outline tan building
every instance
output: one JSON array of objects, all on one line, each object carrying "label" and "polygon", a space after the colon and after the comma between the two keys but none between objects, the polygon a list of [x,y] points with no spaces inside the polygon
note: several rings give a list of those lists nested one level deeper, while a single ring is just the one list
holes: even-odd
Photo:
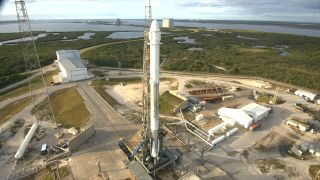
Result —
[{"label": "tan building", "polygon": [[174,20],[169,18],[164,18],[162,22],[162,27],[165,28],[174,28]]}]

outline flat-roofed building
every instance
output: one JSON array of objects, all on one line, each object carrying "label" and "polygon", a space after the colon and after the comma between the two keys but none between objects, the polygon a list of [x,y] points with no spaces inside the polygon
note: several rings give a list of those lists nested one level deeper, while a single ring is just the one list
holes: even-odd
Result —
[{"label": "flat-roofed building", "polygon": [[57,59],[57,60],[68,59],[81,59],[80,52],[79,50],[58,50],[60,51],[56,51]]},{"label": "flat-roofed building", "polygon": [[218,114],[221,119],[225,122],[232,124],[236,123],[244,127],[244,128],[248,128],[252,125],[253,121],[253,118],[251,117],[246,113],[243,110],[239,109],[227,108],[223,107],[218,110]]},{"label": "flat-roofed building", "polygon": [[74,50],[60,50],[62,51],[57,51],[57,58],[58,60],[56,62],[58,66],[60,71],[59,76],[61,77],[62,83],[64,83],[82,80],[87,79],[94,77],[94,76],[88,73],[87,69],[81,60],[80,53],[80,51]]},{"label": "flat-roofed building", "polygon": [[267,117],[269,114],[271,110],[272,109],[255,103],[251,103],[241,108],[241,110],[242,110],[246,113],[253,118],[254,122],[260,121],[261,120]]}]

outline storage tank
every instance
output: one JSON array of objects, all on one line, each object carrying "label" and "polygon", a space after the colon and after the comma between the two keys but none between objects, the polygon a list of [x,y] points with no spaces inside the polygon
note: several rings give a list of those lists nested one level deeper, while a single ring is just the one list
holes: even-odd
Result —
[{"label": "storage tank", "polygon": [[204,119],[204,115],[202,114],[200,114],[195,117],[196,121],[200,121]]},{"label": "storage tank", "polygon": [[28,146],[32,138],[38,127],[38,123],[36,122],[35,122],[30,129],[28,133],[24,139],[17,152],[14,157],[16,158],[14,159],[21,159],[23,157],[24,153]]},{"label": "storage tank", "polygon": [[225,135],[223,135],[221,136],[216,139],[212,141],[212,144],[213,146],[216,145],[225,139]]},{"label": "storage tank", "polygon": [[236,133],[238,130],[238,128],[233,128],[233,129],[229,131],[226,133],[226,137],[229,137]]},{"label": "storage tank", "polygon": [[208,130],[208,134],[211,135],[212,135],[221,129],[226,127],[228,123],[226,122],[224,122]]}]

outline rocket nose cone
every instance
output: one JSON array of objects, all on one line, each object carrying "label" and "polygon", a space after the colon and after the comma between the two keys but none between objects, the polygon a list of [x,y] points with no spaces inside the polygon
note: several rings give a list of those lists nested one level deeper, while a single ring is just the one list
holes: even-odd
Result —
[{"label": "rocket nose cone", "polygon": [[157,20],[153,20],[151,25],[150,30],[152,32],[159,32],[160,30],[159,24]]}]

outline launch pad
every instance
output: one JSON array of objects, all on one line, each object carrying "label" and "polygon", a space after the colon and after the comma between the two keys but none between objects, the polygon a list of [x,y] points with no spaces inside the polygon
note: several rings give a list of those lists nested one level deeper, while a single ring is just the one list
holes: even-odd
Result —
[{"label": "launch pad", "polygon": [[144,160],[142,155],[142,151],[137,152],[134,156],[133,154],[134,154],[136,150],[131,147],[124,139],[120,139],[119,144],[119,145],[121,149],[126,155],[128,159],[127,166],[138,179],[142,177],[146,177],[146,174],[150,175],[148,176],[153,176],[157,172],[162,169],[167,167],[172,164],[174,164],[179,157],[179,153],[177,151],[169,149],[163,145],[159,152],[159,155],[157,159],[158,160],[156,164],[154,164],[150,155]]},{"label": "launch pad", "polygon": [[[129,161],[128,166],[138,179],[141,174],[149,176],[155,176],[156,172],[165,167],[175,162],[178,158],[177,152],[175,154],[163,145],[163,139],[165,134],[160,127],[159,110],[159,104],[160,64],[161,28],[157,20],[152,21],[152,17],[150,0],[147,0],[145,23],[144,38],[143,70],[143,76],[142,110],[143,114],[142,119],[142,126],[139,139],[139,145],[130,146],[136,148],[132,149],[123,139],[120,139],[119,146],[127,156]],[[145,172],[141,172],[141,168],[145,170]]]}]

